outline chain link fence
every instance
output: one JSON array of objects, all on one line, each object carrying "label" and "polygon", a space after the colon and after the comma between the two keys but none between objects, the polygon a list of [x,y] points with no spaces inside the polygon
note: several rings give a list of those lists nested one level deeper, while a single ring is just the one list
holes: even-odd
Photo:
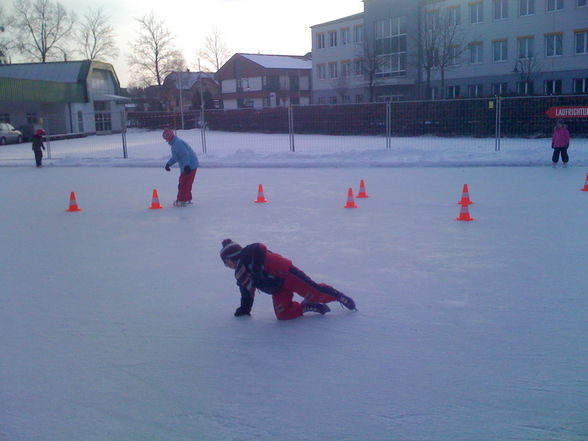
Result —
[{"label": "chain link fence", "polygon": [[[61,126],[63,116],[47,115],[43,117],[43,125],[47,133],[48,158],[58,158],[64,155],[100,158],[127,158],[129,145],[136,151],[145,140],[145,131],[158,131],[165,127],[186,131],[182,136],[202,153],[253,150],[259,153],[299,152],[334,153],[346,150],[391,149],[398,147],[411,148],[411,138],[420,137],[418,147],[433,150],[440,140],[474,138],[476,148],[500,150],[508,147],[510,143],[520,144],[526,140],[550,137],[557,114],[549,111],[554,108],[575,107],[588,108],[588,95],[569,95],[565,96],[521,97],[490,97],[486,98],[428,101],[403,101],[382,103],[298,106],[256,109],[190,111],[180,112],[129,112],[123,115],[99,116],[108,120],[121,119],[120,130],[106,124],[96,125],[103,130],[88,134],[82,131],[66,134],[55,132],[52,128]],[[579,114],[565,119],[573,138],[588,137],[588,114]],[[30,149],[0,147],[0,161],[30,156]],[[78,115],[82,126],[85,118],[92,118],[97,121],[97,114]],[[69,138],[76,138],[75,147],[63,148]],[[226,133],[239,134],[228,141]],[[118,131],[116,136],[99,136]]]}]

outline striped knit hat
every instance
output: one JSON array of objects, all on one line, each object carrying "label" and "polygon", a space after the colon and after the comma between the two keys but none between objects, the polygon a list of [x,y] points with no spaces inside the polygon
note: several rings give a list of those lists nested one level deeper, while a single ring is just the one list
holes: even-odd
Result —
[{"label": "striped knit hat", "polygon": [[234,242],[230,239],[224,239],[222,242],[222,248],[220,251],[220,256],[223,261],[229,259],[233,260],[234,258],[238,256],[242,249],[240,245]]}]

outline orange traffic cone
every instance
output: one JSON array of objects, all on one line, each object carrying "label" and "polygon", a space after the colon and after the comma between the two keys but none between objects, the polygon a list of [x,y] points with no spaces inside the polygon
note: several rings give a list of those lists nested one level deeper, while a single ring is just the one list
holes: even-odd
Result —
[{"label": "orange traffic cone", "polygon": [[361,179],[360,184],[359,192],[356,197],[359,198],[367,198],[369,197],[366,192],[365,184],[363,179]]},{"label": "orange traffic cone", "polygon": [[259,183],[257,200],[253,201],[256,203],[265,203],[269,201],[265,198],[262,184],[260,184]]},{"label": "orange traffic cone", "polygon": [[152,198],[152,202],[150,207],[147,208],[152,209],[161,209],[164,207],[162,206],[161,206],[159,202],[158,193],[156,189],[153,190]]},{"label": "orange traffic cone", "polygon": [[357,208],[357,206],[354,201],[353,191],[352,188],[349,188],[348,191],[348,195],[346,205],[345,204],[344,208]]},{"label": "orange traffic cone", "polygon": [[456,220],[461,221],[472,221],[475,219],[474,218],[470,216],[468,205],[462,205],[461,208],[459,217],[456,218]]},{"label": "orange traffic cone", "polygon": [[584,187],[580,190],[583,191],[588,191],[588,172],[585,179],[585,183]]},{"label": "orange traffic cone", "polygon": [[469,192],[468,185],[466,184],[464,184],[462,192],[462,197],[460,201],[456,204],[459,204],[463,206],[465,205],[469,205],[473,204],[469,197]]},{"label": "orange traffic cone", "polygon": [[81,211],[81,210],[78,206],[76,200],[75,194],[72,190],[71,194],[70,192],[69,208],[65,211],[70,212],[74,212]]}]

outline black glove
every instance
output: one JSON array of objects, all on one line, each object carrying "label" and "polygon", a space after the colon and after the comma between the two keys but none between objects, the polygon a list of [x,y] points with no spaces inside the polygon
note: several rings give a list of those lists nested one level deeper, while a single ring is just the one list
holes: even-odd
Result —
[{"label": "black glove", "polygon": [[190,166],[186,165],[184,168],[184,173],[187,174],[191,172],[191,170]]},{"label": "black glove", "polygon": [[165,166],[165,170],[169,172],[170,170],[171,172],[171,170],[170,166],[166,164]]},{"label": "black glove", "polygon": [[245,309],[242,307],[238,307],[240,308],[237,308],[234,314],[235,317],[241,317],[239,316],[249,315],[250,317],[250,310]]}]

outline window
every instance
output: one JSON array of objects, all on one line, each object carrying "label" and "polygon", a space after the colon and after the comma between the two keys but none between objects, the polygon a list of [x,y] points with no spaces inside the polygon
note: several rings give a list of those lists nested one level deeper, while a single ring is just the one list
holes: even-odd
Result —
[{"label": "window", "polygon": [[0,114],[0,122],[10,123],[10,114],[6,113],[2,114]]},{"label": "window", "polygon": [[363,95],[359,94],[358,94],[356,95],[355,96],[355,103],[362,103],[363,101]]},{"label": "window", "polygon": [[564,0],[547,0],[547,11],[550,12],[562,10],[564,9]]},{"label": "window", "polygon": [[406,17],[395,17],[376,22],[376,40],[377,68],[376,77],[382,77],[402,76],[406,75],[407,53],[407,40]]},{"label": "window", "polygon": [[446,90],[446,97],[450,99],[453,99],[459,97],[460,93],[460,86],[448,86]]},{"label": "window", "polygon": [[448,49],[448,65],[453,66],[460,64],[459,63],[459,55],[460,47],[458,46],[450,46]]},{"label": "window", "polygon": [[440,24],[440,12],[437,8],[436,10],[428,10],[426,13],[425,22],[425,26],[430,29],[438,29]]},{"label": "window", "polygon": [[342,98],[342,102],[343,104],[347,104],[351,103],[351,96],[349,95],[343,95]]},{"label": "window", "polygon": [[323,33],[317,33],[316,38],[316,44],[318,49],[324,49],[325,47],[325,34]]},{"label": "window", "polygon": [[357,76],[359,76],[363,74],[363,60],[361,59],[355,59],[354,62],[354,74]]},{"label": "window", "polygon": [[518,49],[518,53],[517,55],[519,59],[531,59],[534,55],[534,37],[521,37],[517,39]]},{"label": "window", "polygon": [[358,25],[354,26],[354,41],[357,45],[357,43],[362,43],[363,41],[363,25]]},{"label": "window", "polygon": [[468,95],[471,97],[478,97],[482,96],[483,92],[483,85],[481,84],[474,84],[468,86]]},{"label": "window", "polygon": [[341,31],[341,35],[342,45],[346,45],[351,43],[351,29],[349,28],[343,28]]},{"label": "window", "polygon": [[535,13],[535,0],[519,0],[519,14],[520,16],[524,16],[531,15]]},{"label": "window", "polygon": [[551,34],[545,35],[545,53],[546,57],[550,57],[561,56],[563,53],[563,35],[560,33]]},{"label": "window", "polygon": [[461,24],[461,7],[459,6],[456,6],[448,8],[448,20],[449,26],[456,26]]},{"label": "window", "polygon": [[588,6],[588,0],[576,0],[576,6],[579,7],[583,7]]},{"label": "window", "polygon": [[560,80],[546,80],[544,84],[545,85],[544,90],[545,94],[548,95],[558,95],[562,93],[562,81]]},{"label": "window", "polygon": [[331,62],[329,63],[328,64],[328,69],[329,77],[330,79],[334,79],[338,78],[338,66],[337,62]]},{"label": "window", "polygon": [[492,83],[491,88],[492,86],[492,94],[495,95],[506,95],[508,92],[508,83],[506,82],[501,82],[497,83]]},{"label": "window", "polygon": [[470,56],[470,63],[473,64],[478,64],[483,62],[483,42],[473,42],[469,44]]},{"label": "window", "polygon": [[534,87],[533,86],[533,82],[531,81],[520,81],[518,82],[517,83],[517,94],[520,95],[532,95]]},{"label": "window", "polygon": [[573,80],[574,93],[579,94],[584,94],[588,93],[588,78],[581,78],[577,79]]},{"label": "window", "polygon": [[483,22],[483,2],[475,2],[477,3],[473,3],[469,4],[469,8],[470,22],[472,24],[479,23]]},{"label": "window", "polygon": [[329,99],[329,103],[332,104],[337,104],[337,97],[335,96],[330,96]]},{"label": "window", "polygon": [[493,62],[500,62],[507,61],[508,57],[508,51],[507,40],[497,40],[492,42],[493,46]]},{"label": "window", "polygon": [[318,74],[318,78],[319,80],[323,80],[326,79],[326,68],[325,64],[318,64],[317,66]]},{"label": "window", "polygon": [[84,131],[84,120],[82,111],[78,111],[77,113],[78,125],[78,131],[81,133],[85,132]]},{"label": "window", "polygon": [[329,34],[329,46],[332,47],[336,47],[337,45],[337,31],[330,31]]},{"label": "window", "polygon": [[494,18],[495,20],[499,20],[504,19],[508,17],[508,0],[493,0]]},{"label": "window", "polygon": [[584,30],[580,31],[575,31],[575,54],[579,55],[580,54],[588,54],[588,30]]},{"label": "window", "polygon": [[351,66],[352,66],[350,61],[342,61],[341,64],[341,70],[342,76],[343,78],[347,78],[351,77],[351,73],[352,71]]},{"label": "window", "polygon": [[324,97],[319,97],[318,100],[318,104],[326,104],[326,98]]},{"label": "window", "polygon": [[38,117],[37,113],[26,113],[26,118],[27,124],[37,124],[38,122]]}]

